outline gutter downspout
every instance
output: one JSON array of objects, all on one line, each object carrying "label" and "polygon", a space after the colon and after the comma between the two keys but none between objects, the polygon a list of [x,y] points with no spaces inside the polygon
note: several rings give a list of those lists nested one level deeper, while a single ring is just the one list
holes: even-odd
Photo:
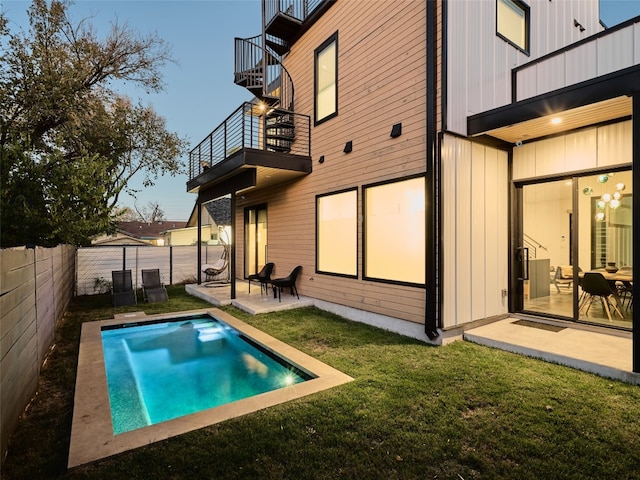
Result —
[{"label": "gutter downspout", "polygon": [[438,259],[439,244],[436,240],[438,232],[437,217],[437,211],[439,204],[436,200],[437,189],[436,162],[437,155],[436,148],[436,130],[437,126],[436,117],[437,113],[436,102],[437,43],[436,39],[437,29],[437,9],[436,0],[427,0],[426,7],[426,103],[426,167],[425,190],[425,285],[425,333],[430,340],[434,340],[440,335],[437,328],[440,318],[439,314],[438,293],[439,287],[437,269],[439,264]]}]

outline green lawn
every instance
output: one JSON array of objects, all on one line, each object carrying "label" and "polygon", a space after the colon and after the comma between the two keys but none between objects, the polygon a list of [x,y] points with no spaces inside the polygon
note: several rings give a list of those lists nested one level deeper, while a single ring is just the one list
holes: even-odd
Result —
[{"label": "green lawn", "polygon": [[91,479],[383,479],[640,479],[640,388],[567,368],[461,341],[442,347],[431,347],[414,340],[354,322],[311,308],[254,316],[227,307],[226,311],[353,377],[356,381],[307,397],[160,442],[66,472],[79,334],[82,322],[109,318],[115,313],[144,309],[148,314],[201,308],[209,305],[184,293],[184,287],[169,287],[169,303],[112,309],[109,295],[76,298],[59,326],[55,347],[42,372],[39,393],[25,413],[13,437],[2,470],[2,479],[86,478]]}]

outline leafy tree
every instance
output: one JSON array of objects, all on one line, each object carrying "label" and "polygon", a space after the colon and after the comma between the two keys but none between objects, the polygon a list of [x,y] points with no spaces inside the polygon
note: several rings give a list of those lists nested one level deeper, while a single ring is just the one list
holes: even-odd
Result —
[{"label": "leafy tree", "polygon": [[159,175],[180,173],[183,166],[180,159],[186,148],[187,142],[167,130],[165,120],[150,107],[135,103],[112,90],[111,85],[119,81],[133,82],[150,91],[159,91],[162,87],[159,68],[172,59],[165,42],[155,36],[138,37],[126,26],[114,24],[105,39],[99,39],[86,18],[75,24],[68,17],[69,1],[34,0],[29,9],[30,27],[28,32],[11,33],[0,12],[0,244],[4,247],[27,244],[51,246],[61,243],[88,244],[92,236],[114,230],[118,212],[115,206],[122,191],[133,192],[128,185],[133,176],[143,176],[143,186],[151,186]]}]

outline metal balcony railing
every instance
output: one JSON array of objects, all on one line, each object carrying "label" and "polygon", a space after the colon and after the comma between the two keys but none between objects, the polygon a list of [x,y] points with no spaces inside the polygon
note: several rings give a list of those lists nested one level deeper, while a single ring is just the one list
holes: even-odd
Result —
[{"label": "metal balcony railing", "polygon": [[296,19],[302,22],[304,22],[309,16],[324,0],[265,0],[265,12],[266,22],[268,23],[279,14],[283,14]]},{"label": "metal balcony railing", "polygon": [[[271,108],[262,104],[245,102],[195,147],[189,152],[189,180],[194,179],[206,170],[222,162],[233,155],[245,149],[252,149],[304,156],[310,156],[310,116]],[[274,133],[280,133],[285,127],[287,131],[287,140],[274,139]],[[280,118],[287,124],[283,123],[277,123]]]},{"label": "metal balcony railing", "polygon": [[263,45],[263,37],[260,35],[246,39],[235,38],[235,52],[234,79],[235,83],[246,88],[258,98],[272,105],[277,105],[281,108],[292,111],[294,110],[294,91],[292,79],[285,67],[281,64],[280,57],[270,47]]}]

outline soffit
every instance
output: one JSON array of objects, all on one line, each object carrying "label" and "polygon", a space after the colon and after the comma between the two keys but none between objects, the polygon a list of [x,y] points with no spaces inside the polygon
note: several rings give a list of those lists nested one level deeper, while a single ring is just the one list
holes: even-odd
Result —
[{"label": "soffit", "polygon": [[[549,115],[488,131],[483,133],[510,143],[523,142],[541,137],[555,134],[626,117],[631,116],[632,112],[632,98],[628,96],[622,96],[611,99]],[[561,123],[555,125],[550,122],[555,117],[562,118]]]}]

